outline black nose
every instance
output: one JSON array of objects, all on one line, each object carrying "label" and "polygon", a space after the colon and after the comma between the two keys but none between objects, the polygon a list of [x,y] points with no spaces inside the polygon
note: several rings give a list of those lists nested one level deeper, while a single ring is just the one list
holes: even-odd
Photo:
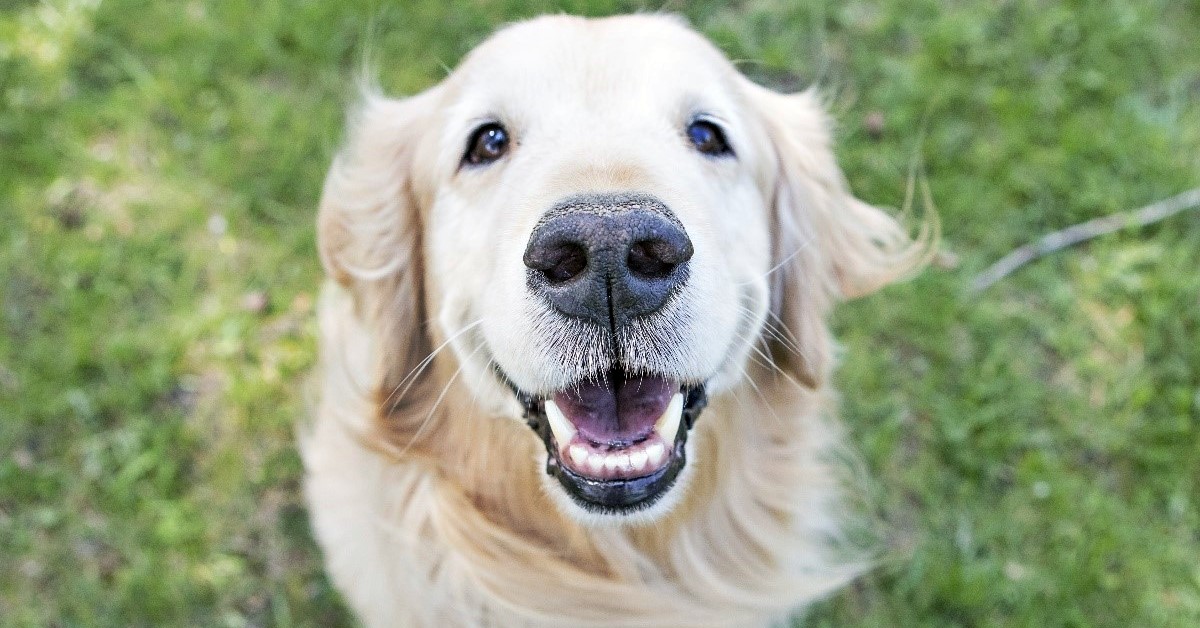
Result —
[{"label": "black nose", "polygon": [[627,195],[586,195],[566,199],[547,211],[531,235],[523,259],[528,269],[528,285],[534,293],[544,296],[554,308],[568,316],[615,328],[624,325],[630,320],[659,310],[687,277],[687,263],[694,251],[691,242],[679,221],[665,205],[652,197]]}]

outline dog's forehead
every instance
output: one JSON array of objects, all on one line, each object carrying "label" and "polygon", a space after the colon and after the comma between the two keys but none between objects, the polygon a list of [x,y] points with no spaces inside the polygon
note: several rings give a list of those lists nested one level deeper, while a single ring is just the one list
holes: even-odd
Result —
[{"label": "dog's forehead", "polygon": [[[718,49],[677,19],[667,16],[638,15],[596,19],[562,16],[543,17],[505,28],[473,50],[455,72],[453,77],[480,98],[504,99],[585,98],[590,106],[631,104],[653,105],[656,98],[678,98],[682,89],[697,95],[728,92],[728,83],[735,70]],[[560,101],[555,104],[570,105],[574,103]],[[637,96],[637,103],[627,101]]]}]

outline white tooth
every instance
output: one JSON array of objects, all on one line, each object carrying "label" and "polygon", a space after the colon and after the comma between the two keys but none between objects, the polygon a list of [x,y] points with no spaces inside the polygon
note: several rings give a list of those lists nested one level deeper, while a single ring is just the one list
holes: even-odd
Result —
[{"label": "white tooth", "polygon": [[623,453],[617,456],[617,469],[622,470],[628,470],[630,467],[630,459],[629,455]]},{"label": "white tooth", "polygon": [[644,469],[648,460],[648,453],[644,450],[639,450],[629,455],[630,464],[634,471],[640,471]]},{"label": "white tooth", "polygon": [[604,457],[604,467],[607,472],[613,472],[617,469],[618,465],[618,457],[614,455],[609,455]]},{"label": "white tooth", "polygon": [[569,455],[576,468],[583,468],[584,463],[588,460],[588,452],[580,445],[572,445],[569,449]]},{"label": "white tooth", "polygon": [[682,393],[676,393],[672,398],[666,409],[656,422],[654,430],[668,443],[673,443],[675,440],[682,414],[683,404],[683,397]]},{"label": "white tooth", "polygon": [[656,469],[660,467],[665,457],[665,448],[663,444],[656,442],[649,446],[646,450],[649,464],[652,469]]},{"label": "white tooth", "polygon": [[590,472],[597,475],[604,467],[604,458],[600,455],[592,452],[587,459],[587,465]]},{"label": "white tooth", "polygon": [[559,446],[566,446],[575,436],[576,430],[570,422],[552,399],[546,399],[544,405],[546,415],[552,431]]}]

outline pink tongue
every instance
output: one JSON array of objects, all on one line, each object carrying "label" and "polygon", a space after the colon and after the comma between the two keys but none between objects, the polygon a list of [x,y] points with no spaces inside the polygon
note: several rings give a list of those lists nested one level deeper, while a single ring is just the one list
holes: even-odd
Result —
[{"label": "pink tongue", "polygon": [[679,391],[679,384],[657,376],[636,376],[627,378],[620,372],[609,372],[601,379],[591,378],[567,390],[554,394],[554,401],[576,428],[581,436],[594,443],[624,446],[642,439],[650,434],[656,421],[665,410],[674,394]]}]

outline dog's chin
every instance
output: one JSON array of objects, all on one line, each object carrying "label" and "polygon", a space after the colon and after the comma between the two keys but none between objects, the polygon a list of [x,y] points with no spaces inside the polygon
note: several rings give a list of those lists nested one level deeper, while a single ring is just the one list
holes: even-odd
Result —
[{"label": "dog's chin", "polygon": [[[593,503],[580,499],[571,493],[554,473],[542,474],[542,489],[562,514],[587,527],[607,528],[634,527],[653,524],[665,517],[677,507],[686,494],[695,470],[694,464],[684,464],[670,486],[665,487],[654,499],[645,501],[633,508],[618,508],[599,507]],[[538,456],[535,464],[552,464],[553,455],[546,453]],[[693,441],[689,440],[684,445],[686,455],[691,459],[695,448]]]},{"label": "dog's chin", "polygon": [[546,488],[566,513],[586,523],[601,524],[653,519],[668,511],[678,499],[689,458],[688,435],[707,402],[704,384],[687,384],[659,374],[628,374],[619,368],[589,376],[560,391],[540,397],[513,388],[524,409],[526,421],[545,445]]}]

